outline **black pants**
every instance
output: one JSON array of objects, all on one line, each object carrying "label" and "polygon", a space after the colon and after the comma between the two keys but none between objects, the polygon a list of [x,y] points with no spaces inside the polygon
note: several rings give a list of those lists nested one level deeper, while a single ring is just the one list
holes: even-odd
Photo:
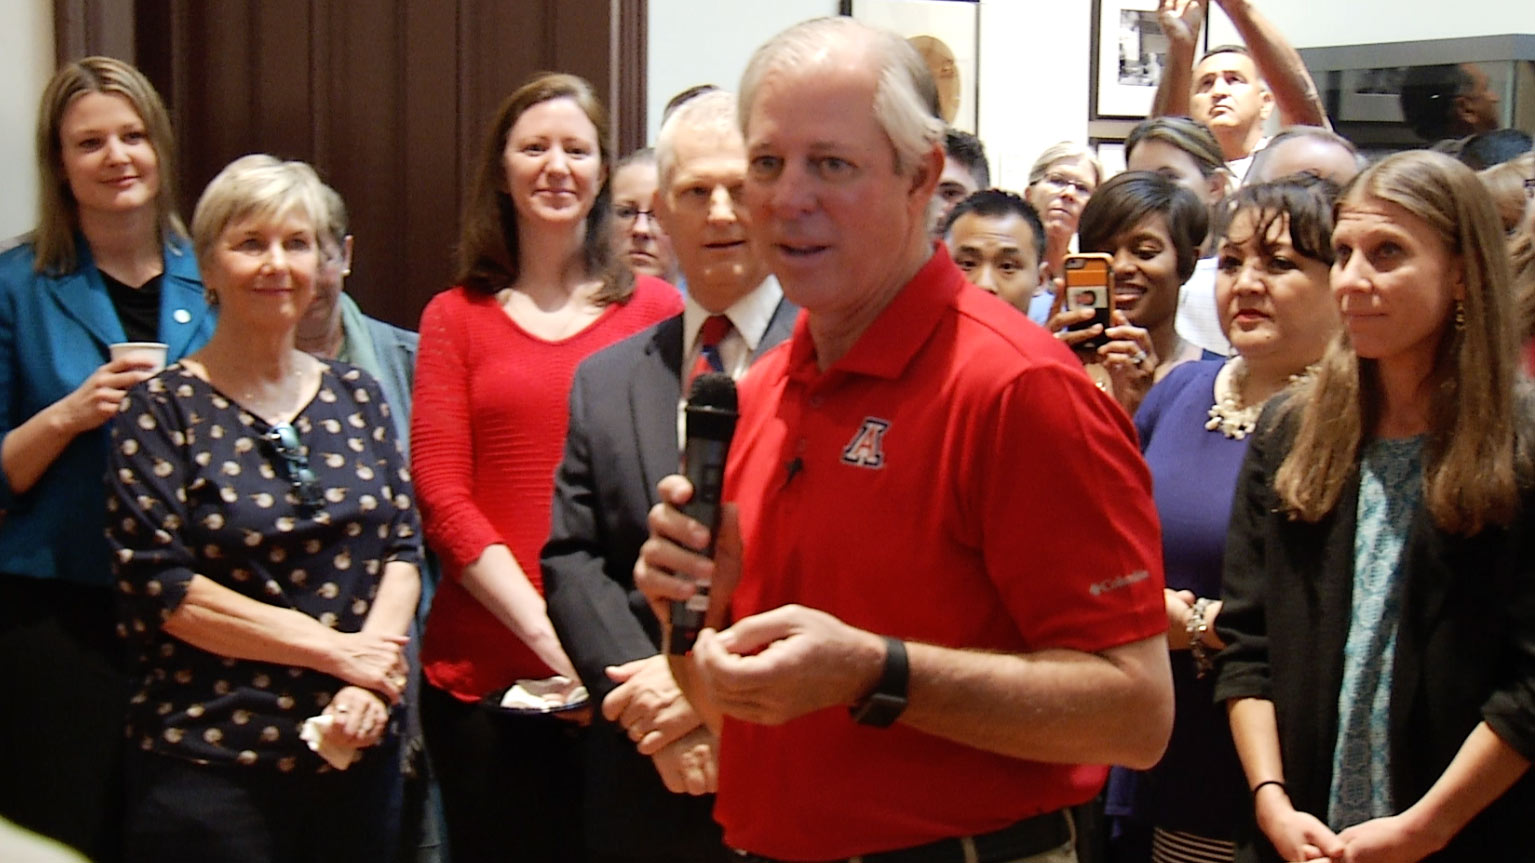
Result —
[{"label": "black pants", "polygon": [[553,716],[511,717],[495,714],[427,684],[421,694],[422,720],[429,754],[441,788],[452,863],[499,863],[512,860],[574,863],[582,858],[580,729]]},{"label": "black pants", "polygon": [[388,806],[398,771],[398,756],[392,745],[371,751],[345,771],[281,773],[264,767],[212,766],[136,750],[127,752],[128,800],[124,847],[124,863],[375,863],[392,860],[399,835]]},{"label": "black pants", "polygon": [[0,574],[0,680],[6,685],[0,715],[0,815],[32,830],[71,845],[100,863],[118,860],[122,797],[121,750],[129,686],[121,661],[125,649],[117,636],[113,590],[51,579]]}]

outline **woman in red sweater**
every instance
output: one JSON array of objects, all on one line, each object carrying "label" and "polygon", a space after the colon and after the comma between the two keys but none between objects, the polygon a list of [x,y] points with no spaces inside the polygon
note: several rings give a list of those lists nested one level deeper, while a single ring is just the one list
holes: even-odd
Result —
[{"label": "woman in red sweater", "polygon": [[663,281],[631,276],[612,259],[609,235],[607,116],[588,83],[572,75],[548,74],[530,81],[505,100],[492,126],[463,217],[459,284],[435,297],[423,312],[412,421],[412,464],[427,541],[442,558],[444,576],[428,619],[421,656],[426,685],[421,700],[424,731],[441,783],[451,846],[458,861],[497,860],[514,851],[531,860],[568,859],[569,849],[580,847],[578,725],[551,717],[513,718],[492,714],[475,702],[521,679],[576,675],[546,615],[538,561],[549,527],[553,480],[567,428],[567,395],[575,367],[586,355],[681,311],[681,296]]}]

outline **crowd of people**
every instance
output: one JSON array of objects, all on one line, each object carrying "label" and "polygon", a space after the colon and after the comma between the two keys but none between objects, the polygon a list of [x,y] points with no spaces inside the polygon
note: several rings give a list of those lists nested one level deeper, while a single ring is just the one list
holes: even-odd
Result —
[{"label": "crowd of people", "polygon": [[[41,199],[37,229],[0,258],[0,665],[9,680],[0,816],[31,834],[0,838],[6,859],[126,861],[451,861],[1005,863],[1508,860],[1535,842],[1535,550],[1535,163],[1528,140],[1490,127],[1486,77],[1455,66],[1404,84],[1403,112],[1434,141],[1371,161],[1331,128],[1303,62],[1251,0],[1217,0],[1245,42],[1195,57],[1204,3],[1161,0],[1169,51],[1153,112],[1125,141],[1127,171],[1109,177],[1091,149],[1067,139],[1044,150],[1019,191],[993,188],[983,142],[944,123],[935,80],[911,42],[845,17],[812,19],[771,37],[752,55],[736,91],[699,85],[669,104],[655,146],[618,158],[593,86],[571,74],[535,75],[491,117],[463,209],[455,283],[429,301],[416,334],[368,317],[344,289],[355,245],[343,200],[307,163],[251,154],[229,164],[201,191],[188,228],[176,214],[171,121],[153,85],[132,65],[97,56],[64,65],[44,91],[37,133]],[[681,473],[692,384],[710,373],[738,382],[739,404],[717,532],[686,515],[696,490]],[[708,610],[692,649],[667,651],[674,603]],[[1098,265],[1109,312],[1068,302],[1068,280]]]}]

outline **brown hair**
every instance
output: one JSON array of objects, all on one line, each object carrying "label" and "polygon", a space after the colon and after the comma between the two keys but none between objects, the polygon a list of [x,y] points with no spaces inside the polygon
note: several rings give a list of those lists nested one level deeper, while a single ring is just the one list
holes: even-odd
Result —
[{"label": "brown hair", "polygon": [[158,161],[159,189],[155,202],[161,241],[187,238],[187,231],[176,211],[174,144],[170,121],[162,100],[152,84],[135,67],[114,58],[91,56],[68,64],[59,69],[44,89],[39,107],[35,141],[39,178],[39,222],[32,238],[35,253],[34,270],[58,275],[74,271],[79,261],[74,237],[79,227],[78,206],[63,169],[62,120],[70,104],[87,93],[100,93],[124,97],[138,114]]},{"label": "brown hair", "polygon": [[[532,106],[563,97],[574,101],[596,128],[601,165],[606,170],[613,162],[608,116],[590,84],[580,77],[559,73],[539,73],[504,100],[486,137],[464,212],[458,251],[458,282],[472,289],[492,294],[517,281],[520,248],[515,207],[506,188],[503,154],[510,131],[519,117]],[[609,172],[586,219],[581,260],[588,276],[600,278],[603,286],[592,297],[595,304],[624,303],[632,293],[635,281],[627,267],[619,266],[609,241],[610,201]]]},{"label": "brown hair", "polygon": [[[1429,382],[1434,392],[1423,473],[1425,507],[1439,528],[1453,534],[1474,535],[1488,524],[1508,524],[1517,508],[1517,484],[1528,475],[1528,458],[1516,455],[1514,410],[1515,354],[1509,292],[1509,269],[1498,220],[1486,191],[1468,168],[1446,155],[1424,151],[1409,151],[1391,156],[1365,170],[1346,190],[1337,208],[1339,213],[1370,199],[1400,206],[1438,233],[1451,253],[1459,258],[1464,274],[1463,327],[1445,322]],[[1383,407],[1376,360],[1357,358],[1345,331],[1330,345],[1317,376],[1285,404],[1298,423],[1295,440],[1273,482],[1283,508],[1296,518],[1315,523],[1336,507],[1343,488],[1355,476],[1361,443],[1371,434]]]}]

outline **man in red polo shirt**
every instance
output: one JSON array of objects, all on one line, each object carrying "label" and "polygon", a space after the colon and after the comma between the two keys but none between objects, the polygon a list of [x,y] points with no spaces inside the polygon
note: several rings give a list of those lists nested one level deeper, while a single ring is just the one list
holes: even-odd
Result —
[{"label": "man in red polo shirt", "polygon": [[[712,620],[730,628],[703,631],[692,654],[673,666],[693,703],[722,734],[716,817],[744,860],[861,860],[962,861],[1071,860],[1070,828],[1062,810],[1094,796],[1110,763],[1147,767],[1159,758],[1170,732],[1172,710],[1158,530],[1145,469],[1127,416],[1091,384],[1068,352],[1039,328],[974,287],[927,234],[924,214],[943,167],[942,124],[923,108],[924,66],[904,40],[845,18],[808,21],[774,37],[754,54],[740,88],[749,169],[744,193],[757,236],[787,296],[805,309],[789,342],[766,355],[741,384],[742,411],[725,484],[740,513],[722,527],[717,564],[696,553],[707,533],[668,504],[651,510],[652,535],[636,568],[637,585],[656,603],[690,596],[694,578],[714,578]],[[662,499],[675,505],[692,492],[682,477],[661,483]]]}]

